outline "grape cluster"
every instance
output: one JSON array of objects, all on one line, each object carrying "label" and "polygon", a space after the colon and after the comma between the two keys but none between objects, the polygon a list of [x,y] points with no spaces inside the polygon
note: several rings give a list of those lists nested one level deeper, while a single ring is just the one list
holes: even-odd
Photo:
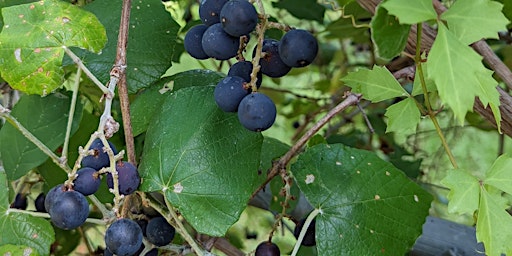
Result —
[{"label": "grape cluster", "polygon": [[275,121],[277,112],[275,104],[268,96],[256,91],[261,86],[262,74],[274,78],[284,77],[292,68],[303,67],[312,63],[318,53],[318,43],[315,37],[306,30],[298,29],[292,29],[285,33],[281,40],[269,39],[263,40],[260,53],[256,45],[252,53],[253,59],[258,53],[261,57],[259,61],[260,71],[256,75],[256,88],[250,86],[254,67],[251,62],[244,60],[242,53],[249,39],[250,34],[255,30],[259,20],[258,14],[254,6],[248,0],[202,0],[199,9],[199,15],[203,24],[192,27],[185,36],[184,41],[185,50],[193,57],[197,59],[204,59],[213,58],[219,60],[226,60],[237,57],[238,61],[230,67],[227,76],[218,83],[214,92],[214,99],[219,108],[225,112],[237,112],[240,123],[250,131],[263,131],[271,127]]}]

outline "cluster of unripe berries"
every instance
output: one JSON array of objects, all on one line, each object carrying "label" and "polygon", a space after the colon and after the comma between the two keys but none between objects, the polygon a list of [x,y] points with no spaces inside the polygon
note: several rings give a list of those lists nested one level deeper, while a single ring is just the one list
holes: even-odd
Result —
[{"label": "cluster of unripe berries", "polygon": [[[199,14],[203,24],[192,27],[187,33],[184,40],[185,50],[193,57],[197,59],[204,59],[213,58],[219,60],[227,60],[240,55],[248,41],[250,33],[254,31],[258,23],[258,14],[254,6],[246,0],[202,0],[199,9]],[[238,62],[231,66],[226,77],[217,84],[214,94],[214,98],[219,108],[226,112],[237,112],[240,123],[246,128],[252,131],[262,131],[271,127],[275,121],[277,110],[274,102],[264,94],[254,91],[250,84],[252,79],[253,67],[252,63],[244,60],[242,56]],[[259,62],[260,70],[256,75],[256,89],[261,85],[262,74],[274,78],[285,76],[294,67],[303,67],[312,63],[318,53],[318,44],[316,38],[306,30],[292,29],[285,33],[281,40],[269,39],[263,39]],[[254,47],[252,55],[256,56],[258,47]]]}]

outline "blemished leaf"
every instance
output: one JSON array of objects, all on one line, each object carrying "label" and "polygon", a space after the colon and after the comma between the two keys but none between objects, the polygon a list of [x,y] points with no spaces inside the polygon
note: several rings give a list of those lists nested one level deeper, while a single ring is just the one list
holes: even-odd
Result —
[{"label": "blemished leaf", "polygon": [[402,87],[389,71],[384,67],[374,66],[373,70],[365,69],[361,69],[355,72],[350,73],[343,78],[342,81],[352,88],[353,92],[362,93],[364,98],[373,102],[377,102],[397,97],[407,96],[408,94],[406,90]]},{"label": "blemished leaf", "polygon": [[[130,28],[128,36],[127,59],[127,67],[126,72],[128,89],[130,93],[135,93],[140,89],[146,87],[159,80],[170,66],[178,31],[180,27],[173,19],[160,0],[146,0],[144,1],[133,2],[130,15]],[[83,61],[86,65],[99,80],[105,83],[110,79],[109,74],[115,59],[117,48],[118,28],[119,28],[122,0],[98,0],[86,5],[84,8],[95,14],[107,29],[108,42],[103,50],[101,55],[96,55],[74,49],[73,50]]]},{"label": "blemished leaf", "polygon": [[478,207],[479,197],[479,183],[478,179],[471,174],[465,170],[462,169],[450,170],[445,178],[440,182],[451,190],[448,195],[449,202],[448,207],[448,211],[452,213],[466,214],[473,214]]},{"label": "blemished leaf", "polygon": [[[19,102],[13,108],[11,114],[28,130],[51,150],[56,150],[64,141],[71,100],[68,96],[56,93],[45,97],[41,97],[37,95],[26,95],[20,98]],[[30,170],[45,162],[48,156],[42,152],[39,148],[18,131],[15,127],[10,124],[6,123],[0,131],[0,157],[2,160],[9,180],[15,180],[26,174]],[[77,129],[82,116],[82,105],[77,103],[73,120],[72,135]]]},{"label": "blemished leaf", "polygon": [[146,191],[163,191],[170,202],[198,232],[216,236],[223,236],[231,225],[236,222],[246,205],[254,189],[259,176],[260,156],[263,138],[260,133],[250,132],[241,126],[235,114],[222,112],[217,106],[213,98],[213,86],[195,86],[175,91],[156,113],[148,128],[140,168],[144,181],[139,189]]},{"label": "blemished leaf", "polygon": [[208,70],[191,70],[182,72],[169,77],[164,77],[150,86],[143,92],[131,103],[130,108],[132,119],[132,127],[134,135],[136,136],[146,131],[150,121],[154,114],[161,106],[163,102],[171,92],[184,88],[194,86],[199,86],[216,85],[220,79],[221,80],[224,75],[220,73]]},{"label": "blemished leaf", "polygon": [[382,2],[382,7],[386,8],[391,15],[397,16],[401,24],[416,24],[424,21],[433,20],[437,19],[437,14],[435,11],[431,0],[416,0],[412,1],[408,0],[389,0],[383,3]]},{"label": "blemished leaf", "polygon": [[294,16],[299,19],[312,20],[320,22],[318,23],[323,23],[323,19],[325,11],[325,7],[319,4],[318,4],[316,0],[301,0],[300,4],[297,4],[296,0],[279,0],[281,1],[271,3],[274,8],[279,8],[284,9]]},{"label": "blemished leaf", "polygon": [[421,114],[413,98],[410,97],[403,100],[388,107],[385,114],[387,118],[387,127],[386,132],[394,132],[404,134],[411,134],[416,132],[416,128],[420,121]]},{"label": "blemished leaf", "polygon": [[450,8],[441,15],[441,19],[446,20],[450,31],[464,44],[470,44],[484,38],[491,38],[498,39],[498,31],[507,31],[506,27],[509,22],[502,12],[501,12],[503,5],[495,1],[485,0],[456,0]]},{"label": "blemished leaf", "polygon": [[33,256],[39,256],[39,255],[34,249],[27,246],[15,245],[10,244],[7,244],[0,246],[0,254],[5,255],[14,255]]},{"label": "blemished leaf", "polygon": [[487,172],[484,181],[485,184],[493,186],[507,193],[512,195],[512,158],[507,155],[502,155],[496,159],[496,160]]},{"label": "blemished leaf", "polygon": [[406,45],[408,36],[409,35],[410,25],[406,24],[400,24],[395,16],[389,15],[386,9],[379,5],[377,11],[370,24],[372,33],[371,34],[378,56],[383,58],[390,59],[400,54],[404,49]]},{"label": "blemished leaf", "polygon": [[[491,76],[483,80],[483,76],[490,76],[490,74],[481,62],[482,57],[469,47],[460,42],[442,23],[439,23],[438,34],[428,57],[428,77],[435,81],[441,100],[452,109],[460,124],[463,124],[465,116],[468,111],[472,111],[474,103],[475,97],[482,95],[482,88],[495,90],[497,83]],[[492,104],[496,104],[495,99],[488,98],[494,103]]]},{"label": "blemished leaf", "polygon": [[512,217],[507,212],[496,200],[494,196],[484,189],[484,187],[481,187],[480,192],[480,200],[477,223],[476,224],[476,232],[477,242],[484,242],[485,252],[486,255],[502,255],[502,252],[509,256],[512,252],[512,245],[510,242],[512,239],[512,233],[509,231],[512,230]]},{"label": "blemished leaf", "polygon": [[63,46],[69,47],[74,46],[98,53],[106,43],[105,29],[94,15],[78,7],[66,2],[54,0],[46,0],[37,2],[3,8],[2,12],[4,21],[4,26],[0,34],[0,58],[2,62],[0,69],[3,78],[14,88],[29,94],[35,94],[46,95],[52,92],[64,82],[64,71],[61,66],[64,54]]},{"label": "blemished leaf", "polygon": [[313,207],[319,209],[320,213],[316,218],[316,239],[318,255],[379,255],[385,253],[390,253],[394,255],[402,255],[407,252],[421,233],[422,225],[425,221],[432,198],[427,192],[406,177],[404,173],[372,152],[352,148],[339,144],[324,145],[320,144],[308,149],[298,157],[297,162],[291,166],[291,171],[299,187]]},{"label": "blemished leaf", "polygon": [[[6,174],[4,171],[0,170],[0,231],[2,235],[0,237],[0,246],[5,245],[12,245],[27,246],[35,250],[40,255],[49,255],[50,251],[50,247],[54,239],[54,232],[51,224],[47,221],[41,218],[34,217],[30,215],[16,212],[9,212],[9,192]],[[14,255],[26,255],[24,254],[11,254]]]}]

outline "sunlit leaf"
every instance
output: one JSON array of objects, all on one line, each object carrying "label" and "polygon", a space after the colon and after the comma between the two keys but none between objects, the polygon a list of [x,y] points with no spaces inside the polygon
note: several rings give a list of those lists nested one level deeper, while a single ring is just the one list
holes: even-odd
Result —
[{"label": "sunlit leaf", "polygon": [[416,0],[412,1],[408,0],[389,0],[381,4],[383,7],[387,9],[389,13],[396,16],[399,20],[401,24],[416,24],[424,21],[436,19],[438,14],[435,11],[431,0]]},{"label": "sunlit leaf", "polygon": [[451,190],[448,195],[449,202],[448,207],[448,211],[454,213],[465,214],[463,213],[473,214],[478,207],[479,197],[479,183],[478,179],[469,173],[465,170],[461,169],[455,170],[450,170],[445,178],[440,182]]},{"label": "sunlit leaf", "polygon": [[413,98],[407,98],[394,104],[387,108],[385,115],[388,119],[386,132],[394,132],[408,134],[414,133],[420,120],[421,115],[417,105]]}]

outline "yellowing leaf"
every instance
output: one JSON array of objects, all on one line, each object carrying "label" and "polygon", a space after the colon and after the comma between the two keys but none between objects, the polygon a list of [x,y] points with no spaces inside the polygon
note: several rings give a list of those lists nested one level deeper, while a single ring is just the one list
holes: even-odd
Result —
[{"label": "yellowing leaf", "polygon": [[462,43],[466,44],[470,44],[483,38],[493,38],[498,39],[498,31],[506,31],[506,26],[509,22],[508,20],[501,11],[503,5],[497,2],[488,0],[457,0],[448,10],[441,15],[441,18],[447,21],[449,29],[453,32]]},{"label": "yellowing leaf", "polygon": [[394,132],[408,134],[414,133],[418,124],[420,121],[421,114],[413,98],[407,98],[394,104],[387,108],[385,115],[388,119],[386,132]]},{"label": "yellowing leaf", "polygon": [[465,214],[463,213],[473,214],[478,207],[479,197],[479,182],[477,178],[476,178],[465,170],[459,169],[449,171],[447,175],[440,183],[444,185],[451,189],[448,195],[449,202],[448,206],[448,210],[450,213],[454,213]]},{"label": "yellowing leaf", "polygon": [[512,252],[512,232],[512,217],[505,210],[495,199],[493,195],[489,194],[482,185],[480,192],[480,202],[476,227],[476,232],[477,242],[484,242],[485,252],[486,255],[499,256],[503,253],[510,255]]},{"label": "yellowing leaf", "polygon": [[[450,107],[461,124],[463,124],[465,116],[468,111],[472,111],[475,97],[483,95],[482,88],[494,88],[496,84],[491,84],[490,74],[481,61],[482,57],[468,46],[460,42],[442,23],[438,23],[439,25],[438,34],[428,57],[428,77],[433,80],[436,84],[440,97],[444,103]],[[496,99],[490,99],[493,97],[486,97],[494,103]]]},{"label": "yellowing leaf", "polygon": [[362,93],[364,98],[376,102],[397,97],[408,96],[407,91],[403,88],[389,71],[384,67],[374,66],[373,70],[365,69],[361,69],[355,72],[350,73],[341,80],[351,87],[354,92]]},{"label": "yellowing leaf", "polygon": [[507,155],[501,155],[493,164],[488,171],[485,178],[484,183],[495,187],[507,193],[512,195],[512,158]]},{"label": "yellowing leaf", "polygon": [[390,14],[397,16],[401,24],[414,24],[428,20],[432,20],[437,18],[437,14],[434,9],[431,0],[389,0],[381,4],[383,7],[387,9]]}]

